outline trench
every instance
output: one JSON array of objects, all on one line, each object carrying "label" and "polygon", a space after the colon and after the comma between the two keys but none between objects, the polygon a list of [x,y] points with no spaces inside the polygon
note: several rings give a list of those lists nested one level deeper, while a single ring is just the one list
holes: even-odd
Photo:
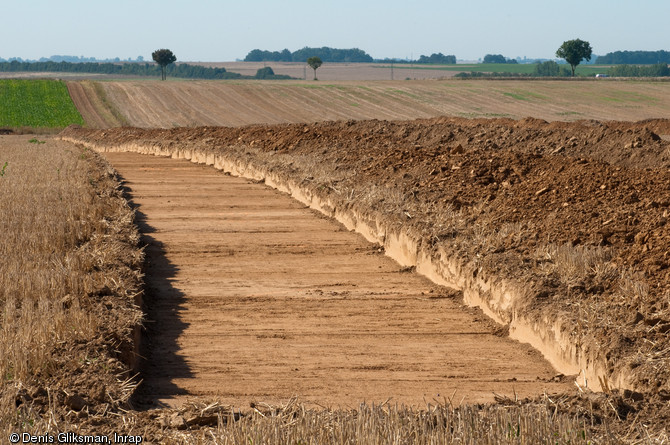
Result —
[{"label": "trench", "polygon": [[369,241],[375,235],[362,230],[361,220],[339,217],[341,223],[306,205],[307,195],[293,197],[259,182],[256,174],[229,176],[214,168],[182,160],[138,154],[109,152],[105,155],[124,180],[124,184],[140,215],[140,226],[147,244],[146,294],[147,326],[143,342],[142,385],[135,400],[141,406],[179,406],[194,397],[217,400],[236,406],[248,406],[250,402],[283,403],[295,396],[307,404],[352,407],[363,401],[380,403],[390,399],[398,403],[425,406],[426,401],[451,399],[453,403],[493,401],[495,393],[517,398],[572,389],[571,380],[556,378],[557,370],[534,348],[509,338],[480,310],[462,305],[460,293],[408,270],[405,260],[398,262],[387,256],[399,248],[408,262],[408,250],[389,244],[385,249]]}]

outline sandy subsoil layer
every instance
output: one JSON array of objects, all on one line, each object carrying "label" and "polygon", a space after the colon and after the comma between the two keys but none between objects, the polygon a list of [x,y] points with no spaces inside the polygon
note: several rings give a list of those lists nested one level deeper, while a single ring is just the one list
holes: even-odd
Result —
[{"label": "sandy subsoil layer", "polygon": [[297,394],[303,402],[333,406],[354,406],[363,400],[381,402],[389,398],[402,403],[421,405],[425,399],[452,397],[457,401],[491,401],[494,393],[527,395],[568,390],[573,382],[554,378],[557,373],[531,348],[501,336],[500,330],[476,310],[462,307],[457,294],[401,268],[364,239],[276,191],[244,179],[233,178],[215,170],[182,161],[131,154],[105,154],[122,176],[137,209],[147,246],[147,329],[145,381],[136,400],[141,404],[179,405],[192,396],[212,397],[237,406],[248,406],[250,401],[281,402]]}]

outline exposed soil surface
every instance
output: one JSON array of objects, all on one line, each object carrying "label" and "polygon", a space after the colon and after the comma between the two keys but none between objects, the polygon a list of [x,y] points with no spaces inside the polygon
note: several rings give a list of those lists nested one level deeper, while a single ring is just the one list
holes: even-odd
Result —
[{"label": "exposed soil surface", "polygon": [[123,153],[105,154],[122,176],[139,214],[142,231],[146,234],[148,266],[146,270],[148,325],[146,355],[148,359],[137,403],[179,406],[192,397],[214,398],[242,408],[254,400],[277,404],[297,395],[303,403],[354,407],[363,400],[378,403],[390,398],[399,403],[421,405],[428,399],[448,397],[469,402],[493,401],[494,393],[523,396],[572,390],[572,380],[558,378],[549,364],[531,347],[509,340],[477,310],[462,307],[455,291],[438,287],[385,257],[380,249],[287,196],[265,186],[184,161]]},{"label": "exposed soil surface", "polygon": [[101,95],[101,88],[99,84],[84,80],[67,82],[68,91],[75,105],[82,116],[86,125],[91,128],[105,128],[117,126],[121,126],[124,122],[115,112]]},{"label": "exposed soil surface", "polygon": [[84,82],[67,82],[68,91],[72,99],[87,125],[88,126],[94,128],[107,128],[108,126],[107,122],[99,111],[94,105],[93,101],[96,97],[96,95],[89,92],[87,95]]},{"label": "exposed soil surface", "polygon": [[670,318],[667,217],[670,200],[669,145],[660,136],[670,132],[667,120],[635,123],[548,123],[533,118],[521,121],[438,119],[410,122],[344,122],[323,124],[160,130],[123,129],[101,132],[70,130],[81,138],[110,145],[131,141],[153,144],[240,152],[241,157],[254,158],[328,192],[335,199],[351,198],[353,206],[361,203],[416,234],[429,246],[444,247],[477,264],[481,273],[502,276],[524,284],[527,294],[513,308],[533,318],[562,320],[568,327],[575,345],[594,354],[606,365],[605,378],[620,381],[637,390],[669,394],[670,342],[667,335]]},{"label": "exposed soil surface", "polygon": [[[604,120],[638,120],[670,115],[670,89],[665,82],[633,82],[486,80],[467,81],[451,80],[394,81],[318,81],[152,81],[112,81],[100,83],[110,106],[116,107],[130,126],[168,128],[178,126],[236,126],[262,123],[271,124],[357,119],[375,119],[398,120],[444,116],[471,117],[506,117],[518,119],[532,116],[550,121],[568,121],[589,118]],[[82,105],[75,95],[76,106]],[[108,121],[107,126],[119,125]]]}]

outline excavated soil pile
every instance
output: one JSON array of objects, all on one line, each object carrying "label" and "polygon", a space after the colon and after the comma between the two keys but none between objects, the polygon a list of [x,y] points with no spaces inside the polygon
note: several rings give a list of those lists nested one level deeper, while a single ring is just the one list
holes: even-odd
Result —
[{"label": "excavated soil pile", "polygon": [[670,201],[670,146],[663,136],[670,133],[670,121],[548,123],[537,119],[511,120],[475,120],[439,118],[406,122],[368,121],[330,122],[313,124],[259,125],[240,128],[184,128],[161,130],[126,128],[107,130],[66,129],[63,136],[104,146],[134,143],[149,146],[194,148],[262,162],[268,168],[301,179],[304,186],[351,205],[384,215],[389,224],[402,227],[419,239],[424,249],[446,248],[476,266],[476,273],[502,277],[520,284],[527,292],[508,312],[522,314],[531,320],[559,320],[577,349],[586,349],[605,365],[601,387],[608,390],[608,382],[623,382],[628,389],[670,400],[670,270],[668,221]]}]

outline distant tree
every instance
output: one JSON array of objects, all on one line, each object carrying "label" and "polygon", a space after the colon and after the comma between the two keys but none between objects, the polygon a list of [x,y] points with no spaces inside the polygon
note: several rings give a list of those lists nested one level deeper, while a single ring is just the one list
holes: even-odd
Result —
[{"label": "distant tree", "polygon": [[321,58],[317,57],[318,56],[314,56],[307,59],[307,63],[314,71],[314,80],[318,80],[316,76],[316,70],[321,66],[323,62],[322,62]]},{"label": "distant tree", "polygon": [[558,64],[554,61],[545,61],[536,65],[535,70],[535,75],[543,77],[556,77],[560,75],[560,68]]},{"label": "distant tree", "polygon": [[260,79],[264,79],[269,78],[273,76],[275,76],[275,74],[272,68],[270,67],[265,67],[257,70],[257,72],[255,76],[255,78]]},{"label": "distant tree", "polygon": [[271,51],[256,49],[249,52],[243,61],[250,62],[270,61],[293,62],[301,62],[310,57],[318,57],[324,62],[329,63],[333,62],[352,63],[357,63],[362,62],[371,63],[375,60],[364,51],[357,48],[345,49],[340,49],[327,47],[317,48],[305,47],[296,51],[292,52],[287,49],[280,51]]},{"label": "distant tree", "polygon": [[162,76],[161,79],[164,80],[166,79],[166,67],[172,63],[176,62],[176,56],[168,49],[160,49],[153,52],[152,55],[153,60],[159,65],[161,66],[161,72]]},{"label": "distant tree", "polygon": [[559,47],[556,53],[557,57],[565,59],[570,64],[572,71],[573,78],[575,74],[575,68],[579,65],[582,60],[590,60],[592,55],[592,49],[589,42],[578,39],[566,41]]},{"label": "distant tree", "polygon": [[492,63],[503,64],[507,63],[507,61],[503,55],[497,54],[488,54],[483,58],[483,63]]},{"label": "distant tree", "polygon": [[641,66],[637,65],[618,65],[613,67],[608,70],[608,75],[612,77],[666,77],[670,76],[670,69],[667,63],[659,63],[652,65],[645,65]]},{"label": "distant tree", "polygon": [[279,56],[280,61],[287,62],[291,62],[292,60],[292,52],[287,49],[285,49],[280,52],[280,58]]},{"label": "distant tree", "polygon": [[497,64],[516,64],[518,63],[516,59],[508,59],[503,56],[504,55],[498,54],[488,54],[483,58],[483,63],[488,64],[486,63]]},{"label": "distant tree", "polygon": [[436,64],[456,64],[456,57],[453,55],[445,55],[441,53],[434,53],[429,56],[421,55],[417,61],[417,63]]}]

